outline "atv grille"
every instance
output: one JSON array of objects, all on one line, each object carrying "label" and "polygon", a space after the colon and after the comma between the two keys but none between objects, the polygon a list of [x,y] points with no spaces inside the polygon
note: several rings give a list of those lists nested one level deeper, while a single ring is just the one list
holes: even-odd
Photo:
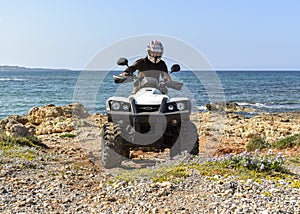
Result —
[{"label": "atv grille", "polygon": [[155,112],[159,110],[160,106],[161,105],[137,105],[136,107],[137,113],[146,112]]}]

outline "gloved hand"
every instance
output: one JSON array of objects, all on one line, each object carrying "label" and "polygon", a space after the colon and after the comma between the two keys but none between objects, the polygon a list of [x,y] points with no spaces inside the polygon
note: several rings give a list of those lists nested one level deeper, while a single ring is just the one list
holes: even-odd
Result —
[{"label": "gloved hand", "polygon": [[120,75],[125,76],[133,76],[134,71],[130,70],[131,69],[127,69]]},{"label": "gloved hand", "polygon": [[121,76],[131,76],[126,72],[124,72],[119,75]]},{"label": "gloved hand", "polygon": [[134,71],[135,72],[134,68],[130,66],[131,67],[129,67],[124,71],[126,71],[128,76],[133,76]]}]

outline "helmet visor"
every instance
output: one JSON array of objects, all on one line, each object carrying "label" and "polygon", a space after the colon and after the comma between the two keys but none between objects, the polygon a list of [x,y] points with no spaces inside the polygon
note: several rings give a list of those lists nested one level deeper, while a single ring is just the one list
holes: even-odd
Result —
[{"label": "helmet visor", "polygon": [[162,56],[162,52],[159,52],[151,51],[149,49],[148,54],[150,57],[154,57],[161,58]]}]

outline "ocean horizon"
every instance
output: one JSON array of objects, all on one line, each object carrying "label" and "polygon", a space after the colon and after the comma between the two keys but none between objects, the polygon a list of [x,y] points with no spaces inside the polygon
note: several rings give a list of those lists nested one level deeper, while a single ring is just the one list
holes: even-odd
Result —
[{"label": "ocean horizon", "polygon": [[[41,106],[52,104],[60,106],[78,102],[82,103],[90,113],[105,113],[105,100],[111,96],[129,96],[134,83],[119,84],[115,84],[113,80],[112,75],[121,73],[121,71],[112,71],[108,72],[100,71],[85,71],[61,69],[16,69],[12,70],[0,70],[0,119],[15,114],[22,115],[27,114],[30,109],[35,106]],[[193,111],[205,111],[206,104],[219,101],[234,102],[241,106],[250,107],[260,112],[283,112],[300,111],[300,71],[294,70],[288,70],[284,71],[278,70],[219,70],[215,72],[209,71],[182,71],[177,73],[171,74],[172,79],[184,83],[184,87],[182,91],[169,90],[169,96],[189,96],[193,101]]]}]

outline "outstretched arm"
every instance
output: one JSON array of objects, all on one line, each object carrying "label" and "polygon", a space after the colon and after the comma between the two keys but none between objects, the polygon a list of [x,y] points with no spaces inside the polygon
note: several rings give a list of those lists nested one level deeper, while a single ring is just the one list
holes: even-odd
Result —
[{"label": "outstretched arm", "polygon": [[133,74],[137,69],[138,68],[134,65],[127,67],[122,74],[124,76],[132,76]]},{"label": "outstretched arm", "polygon": [[142,59],[138,60],[132,65],[125,69],[125,71],[121,74],[124,76],[132,76],[135,71],[140,69],[142,60],[140,60]]}]

